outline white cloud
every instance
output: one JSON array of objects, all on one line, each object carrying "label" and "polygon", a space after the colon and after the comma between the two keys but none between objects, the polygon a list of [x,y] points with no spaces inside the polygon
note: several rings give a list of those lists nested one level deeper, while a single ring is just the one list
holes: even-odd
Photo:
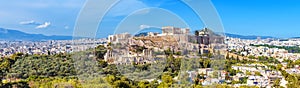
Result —
[{"label": "white cloud", "polygon": [[18,24],[25,25],[40,25],[42,24],[35,22],[37,21],[32,20],[28,21],[23,21]]},{"label": "white cloud", "polygon": [[146,25],[140,25],[140,29],[144,29],[149,28],[152,26]]},{"label": "white cloud", "polygon": [[[18,24],[25,25],[32,25],[37,26],[34,28],[38,29],[41,29],[49,27],[51,24],[52,23],[48,22],[40,23],[33,20],[29,20],[31,21],[23,21]],[[65,29],[69,27],[67,26],[64,27]]]},{"label": "white cloud", "polygon": [[45,23],[37,26],[36,29],[41,29],[49,27],[51,24],[50,22],[45,22]]},{"label": "white cloud", "polygon": [[143,30],[141,29],[152,28],[161,28],[156,26],[151,26],[143,24],[144,25],[140,25],[140,29]]}]

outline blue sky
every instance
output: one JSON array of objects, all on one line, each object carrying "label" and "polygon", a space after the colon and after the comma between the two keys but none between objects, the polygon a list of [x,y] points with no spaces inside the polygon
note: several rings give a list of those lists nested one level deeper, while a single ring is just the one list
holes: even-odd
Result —
[{"label": "blue sky", "polygon": [[[211,0],[220,16],[224,27],[224,32],[245,35],[266,35],[284,38],[291,37],[300,36],[300,16],[300,0]],[[14,29],[29,33],[52,35],[72,35],[74,25],[82,7],[84,6],[85,0],[2,0],[0,4],[0,28]],[[121,0],[121,2],[115,5],[107,14],[102,21],[97,34],[100,37],[104,37],[115,32],[114,30],[139,30],[141,26],[146,27],[177,26],[182,28],[187,26],[193,30],[200,29],[204,27],[202,22],[196,14],[191,11],[189,7],[177,0]],[[156,8],[150,8],[147,7],[158,7]],[[149,9],[139,9],[141,8],[147,8]]]}]

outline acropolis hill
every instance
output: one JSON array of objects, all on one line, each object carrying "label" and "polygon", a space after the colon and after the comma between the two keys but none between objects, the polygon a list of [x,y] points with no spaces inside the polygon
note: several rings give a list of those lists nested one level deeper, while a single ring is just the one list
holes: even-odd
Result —
[{"label": "acropolis hill", "polygon": [[[128,64],[132,62],[141,63],[149,63],[154,62],[150,59],[145,61],[145,56],[150,56],[155,57],[157,53],[162,52],[163,54],[164,50],[170,50],[172,50],[170,51],[175,52],[179,55],[176,56],[181,56],[194,57],[200,54],[211,53],[215,52],[214,51],[213,49],[220,49],[225,48],[224,39],[224,37],[216,34],[211,31],[210,29],[206,28],[200,31],[196,31],[196,33],[194,34],[190,34],[190,29],[185,28],[167,27],[161,27],[162,33],[160,33],[148,32],[146,36],[132,36],[131,34],[127,33],[118,34],[114,35],[110,35],[108,38],[108,42],[109,42],[113,45],[109,46],[113,49],[112,50],[108,50],[108,53],[106,53],[105,58],[106,61],[111,61],[111,63],[120,64],[120,63],[124,64],[124,63]],[[127,57],[129,59],[124,59],[123,57]],[[120,59],[115,59],[118,58]]]}]

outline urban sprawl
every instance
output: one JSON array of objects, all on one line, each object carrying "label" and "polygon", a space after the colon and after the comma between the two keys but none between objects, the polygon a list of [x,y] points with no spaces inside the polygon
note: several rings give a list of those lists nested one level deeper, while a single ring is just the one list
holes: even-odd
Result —
[{"label": "urban sprawl", "polygon": [[[271,88],[274,85],[278,85],[285,87],[289,83],[284,75],[283,71],[289,74],[300,74],[300,64],[290,66],[292,62],[299,61],[300,55],[299,49],[300,43],[300,39],[295,38],[291,39],[262,39],[259,37],[256,39],[244,39],[227,37],[223,34],[218,34],[207,28],[192,33],[189,28],[181,28],[171,27],[162,27],[162,33],[154,32],[148,32],[141,35],[134,35],[126,33],[111,35],[104,39],[90,39],[68,40],[36,41],[0,41],[0,57],[8,57],[17,53],[21,53],[31,55],[50,55],[64,53],[70,53],[84,50],[94,48],[99,45],[112,48],[108,50],[103,59],[110,64],[116,64],[121,65],[156,63],[164,59],[164,50],[169,50],[175,53],[174,57],[185,58],[187,59],[192,58],[200,58],[216,60],[223,59],[236,59],[239,61],[244,60],[256,62],[254,63],[240,63],[232,65],[231,68],[237,71],[237,73],[233,75],[227,71],[222,69],[217,69],[210,67],[195,68],[191,70],[184,71],[189,74],[189,78],[194,79],[199,75],[203,76],[203,78],[199,79],[202,85],[207,85],[229,83],[237,82],[231,86],[237,87],[245,85]],[[265,60],[272,60],[272,63],[258,63]],[[175,80],[179,80],[181,78],[172,78]],[[216,72],[217,77],[214,76]],[[209,56],[210,53],[212,57]]]}]

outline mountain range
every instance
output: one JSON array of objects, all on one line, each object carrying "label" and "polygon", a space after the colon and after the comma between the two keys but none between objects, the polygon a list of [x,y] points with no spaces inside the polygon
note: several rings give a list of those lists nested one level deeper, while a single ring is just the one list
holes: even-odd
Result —
[{"label": "mountain range", "polygon": [[162,33],[161,29],[159,28],[151,27],[149,28],[145,28],[139,31],[135,34],[133,35],[136,36],[147,36],[148,34],[148,32],[158,33]]},{"label": "mountain range", "polygon": [[237,38],[243,39],[247,39],[251,40],[256,39],[259,37],[262,39],[266,39],[268,38],[275,39],[273,38],[278,39],[276,37],[268,36],[260,36],[252,35],[248,35],[244,36],[246,35],[242,35],[234,34],[226,33],[224,34],[228,37]]},{"label": "mountain range", "polygon": [[[38,41],[55,40],[71,40],[72,38],[72,36],[59,36],[55,35],[51,36],[47,36],[42,34],[31,34],[23,32],[16,30],[0,28],[0,40],[14,40],[19,41],[17,40],[28,41]],[[257,37],[260,37],[261,39],[274,38],[276,37],[268,36],[254,36],[256,35],[247,36],[235,34],[226,33],[224,34],[228,37],[236,38],[247,39],[257,39]],[[145,29],[137,33],[136,36],[141,35],[147,35],[146,31],[147,32],[156,32],[161,33],[161,30],[157,28],[147,28],[149,29]]]},{"label": "mountain range", "polygon": [[0,28],[0,40],[9,40],[20,41],[18,40],[23,41],[38,41],[53,40],[71,40],[72,38],[72,36],[58,36],[54,35],[52,36],[48,36],[40,34],[32,34],[21,32],[22,31],[8,29]]},{"label": "mountain range", "polygon": [[[268,38],[275,39],[273,38],[277,39],[277,38],[270,36],[263,36],[249,35],[245,35],[247,36],[243,35],[233,34],[229,33],[225,33],[226,36],[229,37],[235,38],[246,39],[251,39],[249,40],[257,39],[257,37],[260,37],[262,39],[266,39]],[[146,36],[147,34],[147,32],[151,32],[162,33],[160,28],[150,27],[151,28],[146,28],[140,31],[136,34],[134,35],[137,36]],[[204,30],[210,32],[214,32],[208,29]],[[201,31],[203,31],[202,29]]]}]

